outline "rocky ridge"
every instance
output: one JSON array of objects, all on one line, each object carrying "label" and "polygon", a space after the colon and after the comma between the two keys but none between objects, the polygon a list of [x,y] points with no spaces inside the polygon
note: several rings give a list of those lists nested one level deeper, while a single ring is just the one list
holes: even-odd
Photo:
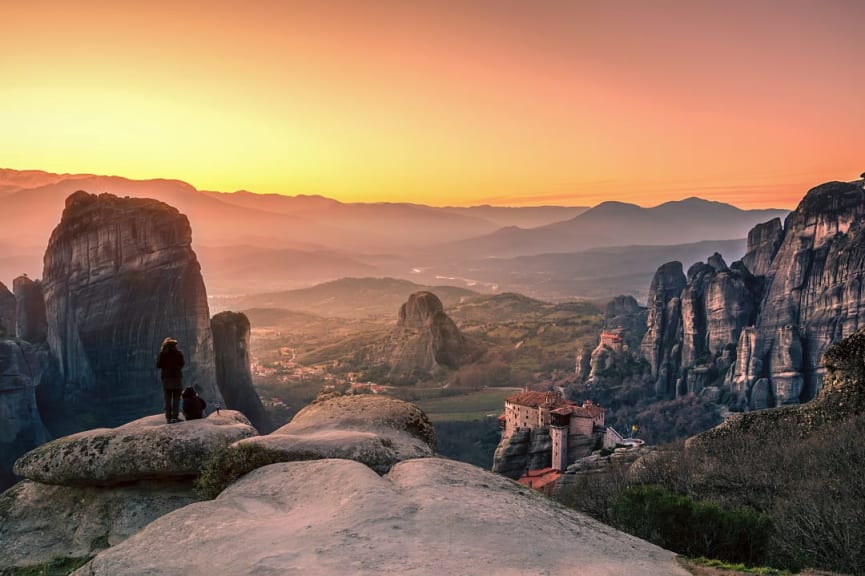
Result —
[{"label": "rocky ridge", "polygon": [[733,408],[753,410],[803,402],[814,398],[822,386],[824,370],[820,360],[828,347],[865,325],[865,307],[862,289],[865,263],[865,194],[862,181],[826,183],[811,190],[783,224],[776,219],[755,227],[748,236],[747,254],[728,267],[719,254],[691,267],[685,277],[678,262],[669,263],[658,269],[650,289],[648,329],[642,343],[643,356],[649,361],[657,395],[665,397],[725,389],[731,393]]}]

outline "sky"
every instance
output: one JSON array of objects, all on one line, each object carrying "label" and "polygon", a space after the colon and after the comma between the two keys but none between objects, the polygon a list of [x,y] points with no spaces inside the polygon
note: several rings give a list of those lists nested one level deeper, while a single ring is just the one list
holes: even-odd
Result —
[{"label": "sky", "polygon": [[794,207],[808,189],[827,180],[855,180],[865,168],[865,2],[858,0],[545,0],[206,0],[127,2],[96,0],[0,0],[0,167],[185,180],[200,189],[293,194],[320,194],[346,201],[407,201],[438,205],[592,205],[609,199],[649,206],[694,195],[746,207]]}]

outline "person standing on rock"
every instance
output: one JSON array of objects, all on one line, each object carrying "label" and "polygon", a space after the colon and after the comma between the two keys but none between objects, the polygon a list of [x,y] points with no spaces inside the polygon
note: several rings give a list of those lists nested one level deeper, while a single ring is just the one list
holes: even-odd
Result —
[{"label": "person standing on rock", "polygon": [[165,416],[168,423],[174,423],[179,421],[178,417],[180,404],[182,385],[182,369],[184,365],[184,356],[177,347],[177,341],[169,337],[163,341],[160,352],[157,358],[156,365],[161,371],[161,379],[163,387]]}]

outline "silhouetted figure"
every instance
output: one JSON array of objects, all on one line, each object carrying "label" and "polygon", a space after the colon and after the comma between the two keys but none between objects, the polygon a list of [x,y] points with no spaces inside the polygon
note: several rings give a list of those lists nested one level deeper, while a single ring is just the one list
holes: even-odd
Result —
[{"label": "silhouetted figure", "polygon": [[206,403],[204,399],[199,396],[193,387],[186,387],[182,394],[182,411],[186,420],[202,419],[204,416],[204,411],[206,407]]},{"label": "silhouetted figure", "polygon": [[177,347],[177,341],[169,337],[163,341],[156,363],[157,368],[161,369],[161,378],[163,387],[165,415],[168,423],[178,422],[179,408],[182,386],[182,369],[184,365],[184,356]]}]

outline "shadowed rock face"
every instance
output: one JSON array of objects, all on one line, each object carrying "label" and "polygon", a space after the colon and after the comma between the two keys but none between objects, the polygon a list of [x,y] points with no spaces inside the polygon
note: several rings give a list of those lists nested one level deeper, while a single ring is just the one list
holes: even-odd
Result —
[{"label": "shadowed rock face", "polygon": [[[757,267],[765,270],[767,288],[756,324],[756,350],[764,366],[760,376],[768,378],[771,395],[768,406],[796,403],[813,398],[821,387],[824,371],[820,360],[829,346],[865,326],[865,293],[862,288],[865,277],[865,193],[859,183],[830,182],[812,189],[786,220],[780,245],[772,258],[758,261]],[[766,407],[751,401],[751,408]]]},{"label": "shadowed rock face", "polygon": [[17,303],[17,337],[32,343],[40,343],[46,341],[47,331],[46,308],[43,291],[43,286],[41,282],[32,280],[24,275],[13,280],[13,290]]},{"label": "shadowed rock face", "polygon": [[652,376],[656,378],[656,394],[660,396],[669,396],[674,394],[674,376],[678,371],[680,363],[680,354],[682,333],[681,302],[681,294],[687,280],[683,272],[681,263],[673,261],[660,267],[652,280],[647,305],[648,310],[647,329],[641,345],[642,354],[650,363]]},{"label": "shadowed rock face", "polygon": [[399,463],[383,478],[357,462],[337,460],[275,464],[252,471],[226,490],[215,500],[194,504],[160,518],[123,543],[98,555],[75,575],[158,574],[274,574],[361,575],[400,574],[417,576],[447,574],[532,574],[600,576],[635,574],[646,576],[684,576],[688,572],[677,565],[674,554],[603,525],[585,515],[567,509],[507,479],[464,463],[435,458],[422,458]]},{"label": "shadowed rock face", "polygon": [[13,293],[0,281],[0,337],[14,337],[16,334],[17,302]]},{"label": "shadowed rock face", "polygon": [[44,426],[37,407],[36,388],[39,384],[42,373],[38,357],[29,343],[0,338],[0,490],[14,483],[15,479],[11,472],[14,461],[21,455],[48,440],[50,436]]},{"label": "shadowed rock face", "polygon": [[695,392],[706,386],[725,385],[733,392],[737,408],[756,409],[799,403],[812,399],[821,388],[824,371],[819,361],[829,346],[865,326],[865,194],[860,183],[831,182],[812,189],[783,225],[776,219],[756,227],[749,234],[747,255],[727,268],[719,254],[690,268],[686,284],[677,291],[681,282],[676,262],[662,266],[656,275],[650,292],[648,330],[642,345],[643,356],[650,361],[659,396]]},{"label": "shadowed rock face", "polygon": [[215,383],[212,335],[206,294],[197,259],[191,248],[191,231],[187,218],[172,207],[154,200],[121,198],[108,194],[96,196],[80,191],[68,197],[61,221],[53,232],[46,252],[43,283],[47,310],[49,345],[58,362],[62,380],[55,397],[63,404],[66,419],[79,428],[118,425],[161,410],[162,392],[155,360],[161,342],[167,335],[177,339],[185,356],[184,384],[194,386],[211,404],[222,400]]},{"label": "shadowed rock face", "polygon": [[262,434],[270,432],[272,426],[253,384],[249,356],[250,324],[248,318],[243,313],[223,312],[214,316],[211,321],[214,345],[216,376],[218,388],[224,399],[227,408],[242,412]]}]

